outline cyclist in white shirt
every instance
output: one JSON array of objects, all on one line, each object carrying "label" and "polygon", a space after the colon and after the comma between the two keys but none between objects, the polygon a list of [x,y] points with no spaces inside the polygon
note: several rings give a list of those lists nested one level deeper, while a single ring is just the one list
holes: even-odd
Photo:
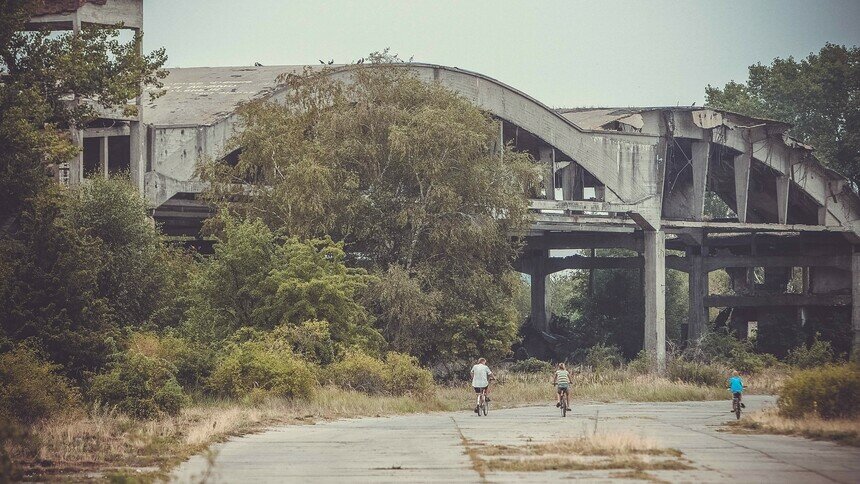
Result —
[{"label": "cyclist in white shirt", "polygon": [[486,358],[479,358],[476,364],[471,368],[472,385],[477,396],[476,403],[475,412],[479,412],[480,395],[482,393],[487,396],[487,389],[489,385],[489,380],[493,378],[493,374],[486,364]]}]

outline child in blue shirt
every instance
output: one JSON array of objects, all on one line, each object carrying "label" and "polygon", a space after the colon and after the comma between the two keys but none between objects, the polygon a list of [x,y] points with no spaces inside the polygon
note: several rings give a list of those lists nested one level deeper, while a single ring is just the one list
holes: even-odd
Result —
[{"label": "child in blue shirt", "polygon": [[[729,388],[733,395],[733,397],[737,397],[739,402],[741,401],[742,393],[744,388],[742,380],[739,375],[739,372],[736,370],[732,370],[732,375],[729,379]],[[740,402],[741,408],[745,408],[744,404]]]}]

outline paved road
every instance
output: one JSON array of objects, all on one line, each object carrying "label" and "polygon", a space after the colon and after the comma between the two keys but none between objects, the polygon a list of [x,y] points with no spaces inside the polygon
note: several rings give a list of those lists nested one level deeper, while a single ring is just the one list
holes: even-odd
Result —
[{"label": "paved road", "polygon": [[[559,478],[584,478],[591,481],[612,482],[609,471],[521,473],[499,472],[489,473],[483,478],[474,470],[463,442],[522,445],[530,439],[537,442],[577,436],[593,429],[596,421],[600,431],[622,430],[653,438],[664,446],[681,450],[696,469],[683,471],[648,471],[654,476],[670,482],[799,482],[860,482],[860,449],[794,437],[765,435],[738,435],[717,430],[730,418],[728,401],[717,402],[577,404],[567,419],[561,419],[553,406],[529,407],[492,411],[487,419],[468,413],[442,413],[335,421],[308,426],[286,426],[232,440],[216,447],[217,455],[207,482],[345,482],[429,482],[543,482]],[[178,468],[173,477],[180,483],[198,480],[207,460],[195,457]],[[771,397],[748,396],[746,402],[749,411],[772,403]]]}]

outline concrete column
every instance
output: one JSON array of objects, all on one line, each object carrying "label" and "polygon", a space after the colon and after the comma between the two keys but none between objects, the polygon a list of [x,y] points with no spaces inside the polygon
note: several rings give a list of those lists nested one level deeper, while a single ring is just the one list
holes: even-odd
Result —
[{"label": "concrete column", "polygon": [[736,211],[739,222],[746,223],[747,217],[748,197],[751,162],[752,157],[751,148],[734,158],[735,195],[736,199]]},{"label": "concrete column", "polygon": [[852,256],[852,315],[853,343],[851,353],[851,361],[860,361],[860,251],[855,251]]},{"label": "concrete column", "polygon": [[102,172],[104,178],[109,178],[109,137],[105,136],[100,138],[100,144],[99,159]]},{"label": "concrete column", "polygon": [[541,164],[543,173],[543,187],[546,193],[545,198],[548,200],[555,200],[555,166],[554,157],[555,159],[554,149],[550,148],[541,148],[539,151],[539,163]]},{"label": "concrete column", "polygon": [[693,220],[699,221],[703,220],[707,178],[709,166],[710,143],[702,141],[692,141],[692,154],[693,188],[691,208]]},{"label": "concrete column", "polygon": [[77,186],[81,184],[83,179],[83,131],[78,129],[72,129],[71,132],[73,142],[77,147],[79,151],[73,158],[69,160],[69,186]]},{"label": "concrete column", "polygon": [[708,283],[708,273],[704,270],[703,263],[703,256],[698,253],[694,254],[689,250],[687,256],[690,262],[689,283],[689,301],[688,324],[688,341],[693,342],[697,340],[703,335],[708,323],[708,316],[707,309],[704,304],[704,299],[707,295],[709,290]]},{"label": "concrete column", "polygon": [[645,320],[644,347],[651,359],[653,369],[660,373],[665,372],[666,333],[665,322],[665,232],[657,230],[658,231],[644,231],[644,278]]},{"label": "concrete column", "polygon": [[[144,158],[146,138],[144,131],[144,125],[142,121],[142,96],[138,95],[135,100],[136,110],[137,108],[136,120],[130,122],[130,179],[133,185],[137,188],[142,195],[144,191],[144,179],[146,168],[146,163]],[[143,56],[142,42],[138,44],[138,54]],[[139,89],[143,90],[142,83]]]},{"label": "concrete column", "polygon": [[779,224],[787,224],[788,207],[790,183],[790,176],[778,176],[776,180],[777,210]]},{"label": "concrete column", "polygon": [[[548,331],[548,326],[549,320],[546,308],[546,275],[543,271],[539,270],[534,272],[530,275],[531,279],[531,307],[530,316],[533,327],[539,331]],[[542,266],[542,264],[536,264],[537,267]]]}]

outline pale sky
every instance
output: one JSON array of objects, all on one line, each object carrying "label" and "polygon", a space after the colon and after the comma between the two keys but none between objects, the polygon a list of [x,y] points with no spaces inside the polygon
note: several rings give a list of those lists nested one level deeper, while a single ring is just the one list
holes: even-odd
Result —
[{"label": "pale sky", "polygon": [[860,0],[722,1],[497,1],[267,0],[144,0],[145,49],[166,47],[169,67],[209,66],[319,64],[318,59],[347,63],[387,47],[402,58],[463,68],[488,75],[527,93],[552,107],[689,105],[703,103],[705,86],[746,79],[748,66],[757,62],[768,63],[775,57],[804,57],[829,42],[860,46]]}]

